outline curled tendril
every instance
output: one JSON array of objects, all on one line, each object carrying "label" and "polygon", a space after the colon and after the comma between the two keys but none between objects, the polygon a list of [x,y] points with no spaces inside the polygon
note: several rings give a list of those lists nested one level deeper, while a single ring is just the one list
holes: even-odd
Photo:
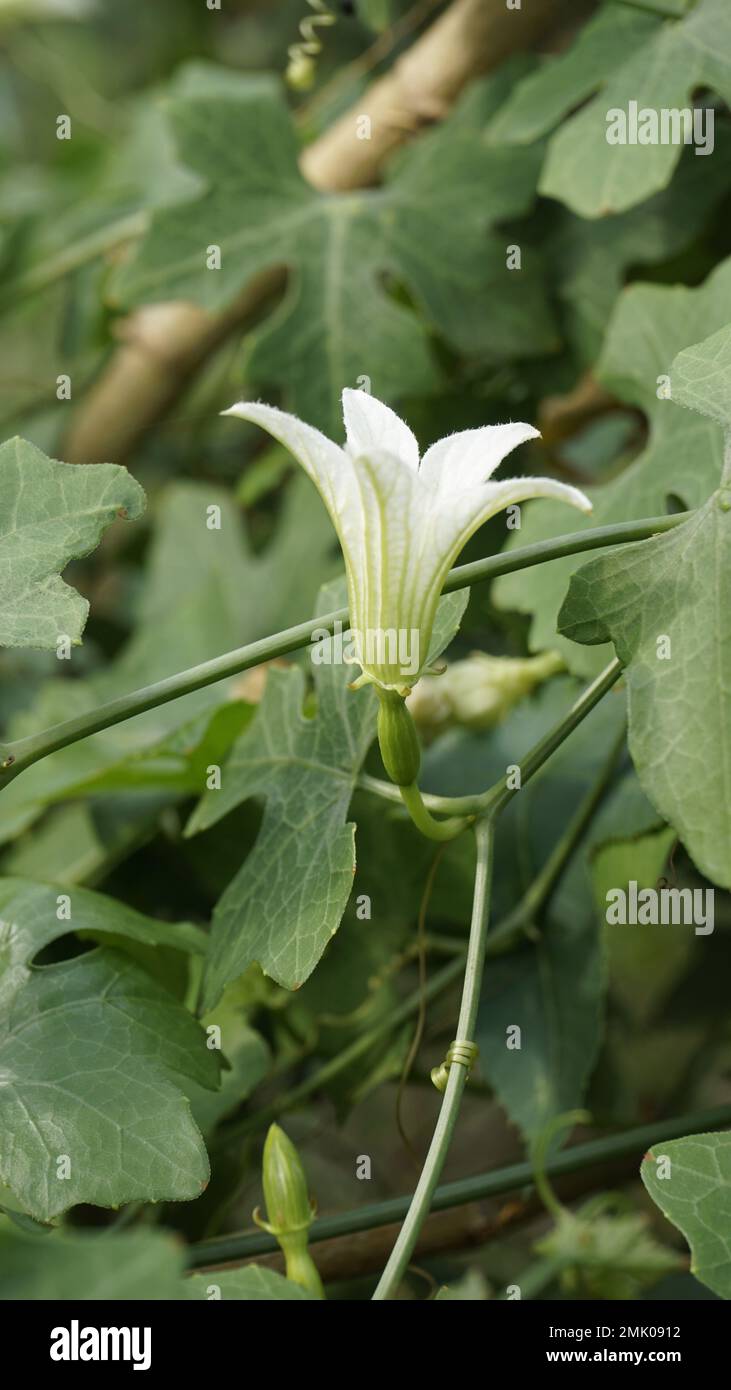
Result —
[{"label": "curled tendril", "polygon": [[456,1063],[460,1064],[465,1068],[468,1078],[473,1064],[479,1053],[478,1045],[471,1041],[458,1039],[453,1041],[447,1051],[444,1061],[437,1067],[431,1068],[431,1079],[436,1089],[443,1093],[446,1089],[450,1067]]},{"label": "curled tendril", "polygon": [[289,61],[286,73],[287,82],[293,89],[302,90],[309,88],[314,81],[316,66],[315,60],[322,50],[323,45],[316,32],[318,27],[328,27],[337,23],[337,16],[324,0],[306,0],[315,13],[302,18],[298,27],[302,38],[300,42],[290,46],[288,50]]}]

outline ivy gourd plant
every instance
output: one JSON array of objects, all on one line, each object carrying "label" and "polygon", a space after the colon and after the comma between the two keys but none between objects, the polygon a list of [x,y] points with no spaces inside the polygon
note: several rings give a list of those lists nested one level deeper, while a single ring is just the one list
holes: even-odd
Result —
[{"label": "ivy gourd plant", "polygon": [[[729,1019],[731,837],[731,261],[726,233],[731,182],[731,21],[726,0],[499,1],[196,5],[58,6],[0,6],[9,121],[2,137],[0,551],[0,1294],[5,1300],[597,1300],[731,1298]],[[476,1243],[459,1216],[467,1200],[509,1198]]]}]

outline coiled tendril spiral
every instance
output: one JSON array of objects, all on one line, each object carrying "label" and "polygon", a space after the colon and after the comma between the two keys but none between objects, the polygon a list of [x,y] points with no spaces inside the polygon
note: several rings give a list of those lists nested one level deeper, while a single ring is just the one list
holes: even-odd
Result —
[{"label": "coiled tendril spiral", "polygon": [[323,44],[316,31],[318,27],[329,27],[336,23],[338,17],[324,0],[306,0],[316,13],[302,18],[299,25],[301,41],[290,46],[288,50],[289,61],[286,73],[286,81],[293,89],[304,90],[310,87],[314,80],[316,68],[315,60],[322,50]]}]

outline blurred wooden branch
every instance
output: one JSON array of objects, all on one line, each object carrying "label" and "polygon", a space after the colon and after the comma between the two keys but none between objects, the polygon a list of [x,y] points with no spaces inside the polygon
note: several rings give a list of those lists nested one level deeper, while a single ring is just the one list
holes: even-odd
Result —
[{"label": "blurred wooden branch", "polygon": [[[498,67],[510,54],[530,47],[545,35],[577,20],[577,0],[532,0],[521,10],[508,9],[504,0],[454,0],[450,7],[422,34],[384,76],[375,81],[352,108],[302,152],[302,172],[315,187],[329,192],[374,184],[392,151],[429,123],[444,116],[470,79]],[[74,462],[123,461],[146,434],[173,407],[197,372],[234,332],[244,330],[284,280],[284,270],[273,270],[255,279],[225,312],[213,314],[190,302],[148,304],[120,321],[116,331],[119,345],[75,414],[62,456]],[[356,119],[368,114],[373,138],[366,141],[356,139]]]}]

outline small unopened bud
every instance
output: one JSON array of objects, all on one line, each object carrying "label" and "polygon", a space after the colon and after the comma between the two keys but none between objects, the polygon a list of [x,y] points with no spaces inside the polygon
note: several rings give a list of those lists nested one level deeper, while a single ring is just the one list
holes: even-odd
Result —
[{"label": "small unopened bud", "polygon": [[394,691],[377,689],[379,700],[377,727],[380,750],[385,769],[391,781],[399,786],[410,786],[417,781],[421,759],[420,745],[413,720],[403,697]]},{"label": "small unopened bud", "polygon": [[262,1179],[268,1219],[264,1222],[255,1211],[254,1220],[276,1238],[285,1256],[287,1278],[323,1298],[324,1292],[320,1276],[308,1250],[308,1229],[314,1219],[314,1209],[309,1197],[305,1172],[295,1146],[279,1126],[273,1123],[269,1129],[263,1150]]},{"label": "small unopened bud", "polygon": [[417,684],[408,699],[409,709],[422,735],[428,740],[448,727],[455,725],[474,730],[488,729],[504,719],[512,707],[540,684],[565,668],[562,658],[558,653],[549,651],[531,658],[515,658],[493,657],[483,653],[476,653],[449,666],[445,675],[437,677],[426,675]]}]

